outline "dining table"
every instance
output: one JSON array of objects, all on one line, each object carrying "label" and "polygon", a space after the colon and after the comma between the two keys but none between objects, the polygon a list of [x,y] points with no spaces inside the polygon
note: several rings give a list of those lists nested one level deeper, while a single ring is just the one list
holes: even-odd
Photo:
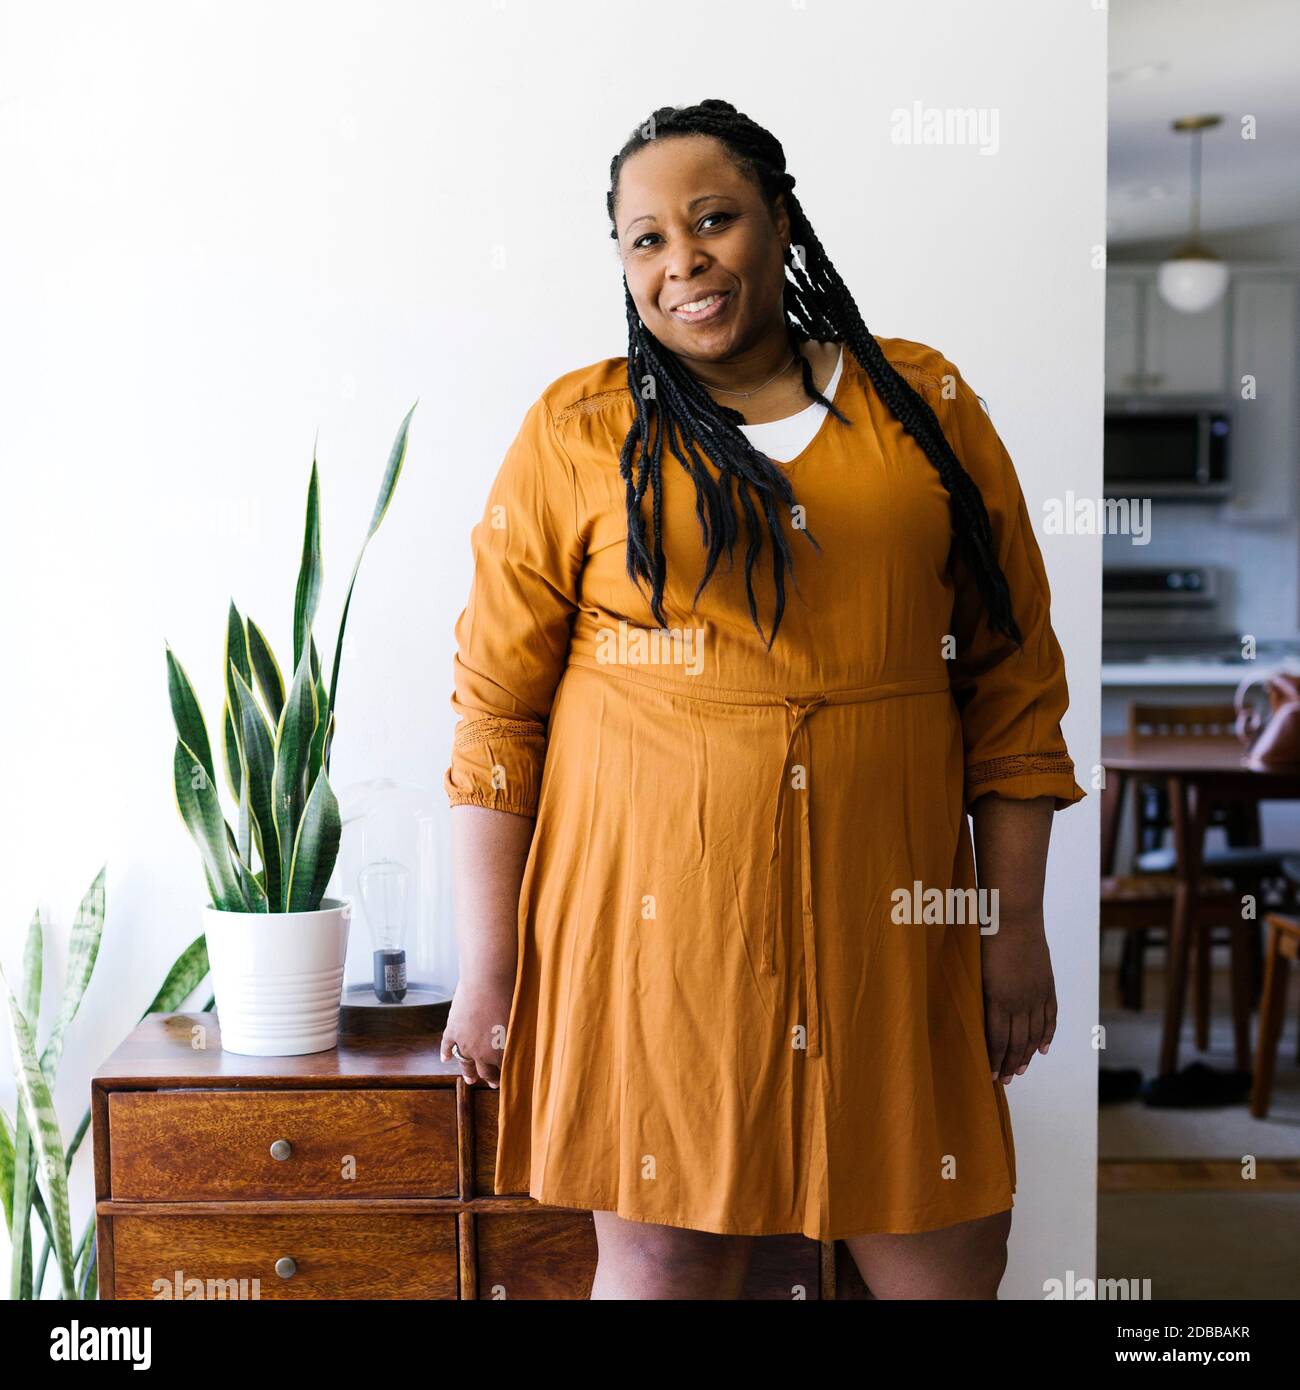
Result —
[{"label": "dining table", "polygon": [[[1179,1043],[1184,1017],[1190,935],[1195,923],[1203,866],[1205,834],[1214,806],[1229,802],[1249,803],[1300,799],[1300,768],[1264,769],[1250,766],[1246,746],[1235,736],[1198,737],[1114,734],[1101,737],[1101,874],[1113,875],[1125,794],[1129,783],[1162,782],[1167,786],[1174,851],[1174,891],[1168,941],[1168,969],[1159,1070],[1161,1077],[1176,1073]],[[1234,1046],[1237,1071],[1250,1071],[1249,1007],[1234,1009]],[[1234,970],[1234,991],[1248,988],[1244,970]],[[1244,921],[1229,924],[1244,931]]]}]

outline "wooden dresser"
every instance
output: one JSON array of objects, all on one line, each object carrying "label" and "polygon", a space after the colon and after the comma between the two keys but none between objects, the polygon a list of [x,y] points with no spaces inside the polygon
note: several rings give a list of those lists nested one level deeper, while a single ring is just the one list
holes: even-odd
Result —
[{"label": "wooden dresser", "polygon": [[[223,1053],[215,1013],[150,1014],[118,1047],[91,1080],[100,1297],[119,1300],[187,1296],[295,1299],[586,1299],[598,1254],[591,1213],[541,1205],[526,1195],[497,1195],[493,1187],[498,1093],[484,1086],[466,1087],[456,1066],[439,1060],[439,1038],[343,1038],[335,1050],[298,1057],[259,1058]],[[794,1235],[757,1241],[745,1296],[754,1300],[867,1296],[847,1250]]]}]

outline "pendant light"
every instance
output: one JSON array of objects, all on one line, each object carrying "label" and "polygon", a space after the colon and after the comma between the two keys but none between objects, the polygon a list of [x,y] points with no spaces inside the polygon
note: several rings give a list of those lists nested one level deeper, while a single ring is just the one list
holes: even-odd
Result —
[{"label": "pendant light", "polygon": [[1175,132],[1192,134],[1191,197],[1189,237],[1159,266],[1157,283],[1162,298],[1174,309],[1188,313],[1201,312],[1219,301],[1225,292],[1229,278],[1228,267],[1200,238],[1201,138],[1203,131],[1219,125],[1222,119],[1218,114],[1180,117],[1171,124]]}]

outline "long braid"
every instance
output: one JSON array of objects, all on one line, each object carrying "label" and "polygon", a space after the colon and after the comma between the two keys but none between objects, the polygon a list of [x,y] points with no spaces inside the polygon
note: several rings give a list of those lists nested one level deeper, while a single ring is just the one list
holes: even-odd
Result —
[{"label": "long braid", "polygon": [[[629,340],[627,379],[638,413],[621,450],[620,471],[626,486],[628,517],[627,570],[634,583],[651,583],[650,609],[659,624],[667,626],[662,603],[666,573],[662,536],[662,458],[664,441],[696,485],[696,513],[706,550],[706,567],[694,596],[697,600],[724,549],[730,563],[738,529],[732,495],[734,484],[746,522],[745,584],[750,617],[762,638],[752,580],[753,568],[761,552],[764,527],[771,542],[775,605],[769,650],[785,608],[785,572],[795,567],[780,515],[795,502],[788,476],[742,434],[743,414],[718,403],[641,322],[624,277]],[[661,107],[629,139],[611,162],[607,209],[615,239],[614,208],[622,162],[651,139],[695,134],[714,136],[744,171],[757,180],[768,203],[784,193],[791,233],[783,300],[789,341],[800,362],[804,392],[845,424],[848,418],[815,388],[811,364],[798,347],[808,340],[844,342],[870,378],[881,399],[925,453],[949,494],[955,537],[987,606],[990,627],[1022,644],[982,494],[956,456],[928,402],[888,363],[795,195],[780,141],[729,103],[710,98],[693,107]],[[652,546],[647,546],[642,501],[648,485],[652,494]],[[698,442],[719,470],[716,480],[696,451]],[[636,483],[631,470],[639,449]],[[820,550],[810,531],[803,534]]]}]

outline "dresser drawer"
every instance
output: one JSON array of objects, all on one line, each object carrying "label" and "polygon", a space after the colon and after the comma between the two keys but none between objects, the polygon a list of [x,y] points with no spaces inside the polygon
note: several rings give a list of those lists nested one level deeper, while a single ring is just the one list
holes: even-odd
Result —
[{"label": "dresser drawer", "polygon": [[370,1215],[121,1215],[112,1217],[114,1298],[121,1299],[428,1299],[455,1300],[458,1296],[456,1216],[387,1213]]},{"label": "dresser drawer", "polygon": [[258,1091],[205,1090],[121,1091],[108,1095],[111,1198],[121,1201],[164,1201],[457,1196],[458,1192],[457,1137],[454,1089],[333,1089]]},{"label": "dresser drawer", "polygon": [[535,1211],[496,1214],[480,1210],[474,1217],[478,1296],[479,1300],[588,1300],[595,1275],[598,1252],[593,1214],[540,1208]]}]

